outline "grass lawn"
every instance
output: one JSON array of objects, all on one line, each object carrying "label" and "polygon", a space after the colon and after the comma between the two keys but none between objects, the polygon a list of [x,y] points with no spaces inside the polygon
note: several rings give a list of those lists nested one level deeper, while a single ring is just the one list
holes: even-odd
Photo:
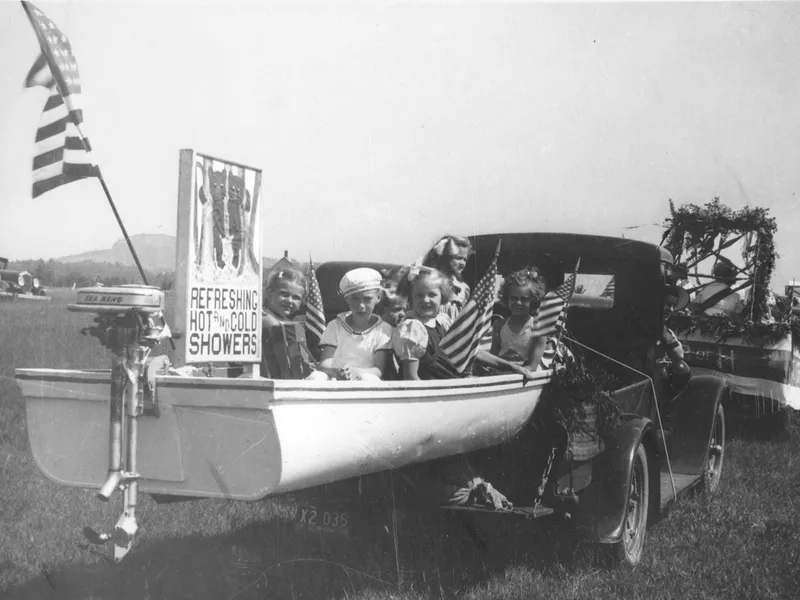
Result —
[{"label": "grass lawn", "polygon": [[13,379],[15,367],[108,367],[110,358],[96,340],[78,333],[92,318],[65,311],[74,294],[54,289],[52,303],[0,302],[0,599],[158,599],[191,598],[241,600],[259,598],[537,598],[573,599],[616,598],[655,600],[659,598],[797,598],[800,588],[800,438],[794,430],[786,441],[762,441],[742,435],[728,442],[721,486],[715,497],[681,499],[666,518],[649,527],[643,561],[638,567],[610,570],[599,565],[594,547],[581,544],[576,549],[534,523],[488,516],[478,522],[480,535],[471,535],[459,516],[415,504],[413,491],[396,494],[393,514],[391,497],[360,506],[349,536],[316,533],[298,528],[291,520],[301,498],[287,497],[250,503],[216,499],[160,504],[143,494],[139,504],[140,535],[132,553],[118,566],[109,560],[110,546],[89,546],[81,533],[84,525],[109,530],[120,512],[120,499],[104,504],[90,491],[58,486],[45,478],[35,465],[28,446],[24,408]]}]

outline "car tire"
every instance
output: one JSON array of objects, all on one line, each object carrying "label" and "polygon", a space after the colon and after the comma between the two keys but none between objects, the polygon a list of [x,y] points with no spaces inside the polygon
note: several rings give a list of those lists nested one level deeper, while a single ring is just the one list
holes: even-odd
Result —
[{"label": "car tire", "polygon": [[701,477],[700,488],[701,493],[708,495],[712,495],[717,491],[721,477],[724,459],[726,427],[725,426],[725,416],[723,406],[720,402],[716,409],[711,434]]},{"label": "car tire", "polygon": [[601,551],[604,555],[605,561],[609,566],[636,565],[642,560],[649,511],[650,491],[650,476],[647,452],[644,446],[640,443],[635,452],[632,466],[626,513],[623,523],[622,537],[618,542],[601,545]]}]

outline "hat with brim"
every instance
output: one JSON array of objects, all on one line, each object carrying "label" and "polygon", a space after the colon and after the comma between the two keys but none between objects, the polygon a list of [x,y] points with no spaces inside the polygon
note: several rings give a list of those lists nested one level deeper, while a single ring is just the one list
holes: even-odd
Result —
[{"label": "hat with brim", "polygon": [[355,293],[371,290],[381,290],[382,276],[377,270],[369,268],[358,268],[347,272],[340,281],[339,286],[339,290],[342,295],[346,297]]}]

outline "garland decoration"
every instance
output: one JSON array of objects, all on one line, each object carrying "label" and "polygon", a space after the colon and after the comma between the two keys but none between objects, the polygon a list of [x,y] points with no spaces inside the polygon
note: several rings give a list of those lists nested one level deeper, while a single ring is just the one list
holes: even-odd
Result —
[{"label": "garland decoration", "polygon": [[668,325],[673,331],[687,334],[698,333],[705,337],[716,340],[721,343],[731,338],[741,338],[751,346],[761,346],[774,343],[787,337],[791,333],[795,345],[800,341],[800,320],[796,317],[792,317],[785,320],[773,322],[757,322],[746,319],[736,319],[723,315],[690,314],[684,312],[674,314],[669,317]]},{"label": "garland decoration", "polygon": [[[767,297],[778,254],[775,249],[774,238],[777,227],[775,219],[768,216],[768,209],[746,207],[736,212],[721,203],[718,196],[702,207],[692,204],[686,204],[676,209],[670,199],[670,217],[665,220],[666,231],[661,244],[671,252],[676,262],[698,262],[713,255],[717,255],[726,242],[743,237],[745,242],[742,254],[745,264],[744,271],[753,283],[753,291],[742,312],[758,323],[769,315]],[[719,237],[719,246],[715,248]]]},{"label": "garland decoration", "polygon": [[[560,425],[570,434],[585,434],[594,438],[603,437],[621,423],[621,409],[613,399],[614,391],[619,388],[619,380],[599,364],[588,361],[579,353],[562,368],[556,368],[551,379],[544,389],[536,412],[538,424],[545,425],[555,422]],[[589,418],[591,411],[588,407],[593,407],[595,419]]]},{"label": "garland decoration", "polygon": [[754,345],[776,341],[800,328],[788,310],[779,322],[771,318],[768,300],[771,281],[778,255],[775,248],[774,237],[777,230],[776,220],[768,215],[768,209],[747,207],[736,211],[722,204],[718,196],[702,207],[694,204],[685,204],[677,209],[670,198],[670,217],[665,220],[665,232],[661,244],[673,254],[678,270],[686,270],[686,265],[693,266],[707,258],[720,259],[722,250],[740,240],[744,241],[742,252],[744,267],[738,270],[753,287],[739,315],[727,316],[681,313],[670,316],[670,326],[677,332],[697,332],[720,341],[733,337],[739,337]]}]

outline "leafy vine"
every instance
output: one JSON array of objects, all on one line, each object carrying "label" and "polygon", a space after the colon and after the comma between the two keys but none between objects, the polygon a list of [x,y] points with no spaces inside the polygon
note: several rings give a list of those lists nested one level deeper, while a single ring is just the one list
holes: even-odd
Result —
[{"label": "leafy vine", "polygon": [[[537,413],[541,423],[559,423],[569,434],[580,433],[602,437],[620,424],[622,415],[619,405],[613,400],[614,392],[619,386],[619,380],[599,364],[588,361],[578,355],[562,369],[555,369],[552,378],[543,391]],[[591,405],[595,410],[595,420],[589,419],[587,409]]]},{"label": "leafy vine", "polygon": [[[767,324],[761,325],[769,316],[769,307],[767,303],[771,281],[778,255],[775,249],[774,238],[777,228],[776,220],[768,215],[768,209],[748,207],[735,211],[721,203],[719,197],[701,207],[693,204],[686,204],[676,209],[670,199],[670,217],[665,220],[666,231],[661,244],[674,255],[676,263],[687,262],[695,263],[717,254],[727,242],[741,238],[745,240],[742,255],[745,265],[743,270],[752,281],[753,289],[746,302],[741,314],[745,316],[740,322],[713,324],[701,321],[696,327],[710,331],[731,332],[730,336],[743,334],[750,337],[762,335],[771,327]],[[746,333],[753,328],[753,335]]]}]

